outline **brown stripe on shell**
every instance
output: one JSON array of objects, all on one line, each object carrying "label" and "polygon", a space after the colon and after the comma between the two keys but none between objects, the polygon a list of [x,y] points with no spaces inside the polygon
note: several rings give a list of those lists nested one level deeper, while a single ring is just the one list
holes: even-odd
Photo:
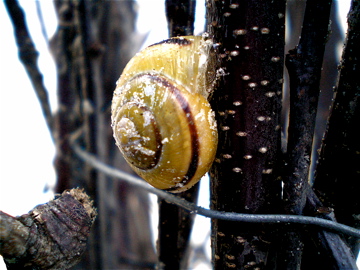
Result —
[{"label": "brown stripe on shell", "polygon": [[[188,184],[194,176],[197,170],[199,158],[199,140],[196,126],[194,117],[192,114],[188,101],[184,98],[179,89],[166,78],[160,75],[156,74],[150,74],[146,73],[144,74],[140,74],[131,79],[143,77],[148,77],[148,79],[162,85],[168,89],[175,97],[185,114],[187,118],[191,139],[191,151],[192,151],[190,164],[187,172],[182,180],[178,184],[184,186]],[[175,186],[165,190],[169,191],[175,191],[181,187]]]},{"label": "brown stripe on shell", "polygon": [[153,46],[163,44],[174,44],[184,46],[188,46],[192,44],[193,42],[190,40],[183,37],[179,37],[181,38],[173,38],[167,39],[151,45],[147,47],[151,47]]}]

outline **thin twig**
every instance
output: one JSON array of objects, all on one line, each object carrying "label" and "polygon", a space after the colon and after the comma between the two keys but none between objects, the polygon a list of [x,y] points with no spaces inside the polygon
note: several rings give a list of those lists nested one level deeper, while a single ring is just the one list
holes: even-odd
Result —
[{"label": "thin twig", "polygon": [[52,133],[53,119],[48,96],[48,92],[45,87],[43,80],[43,76],[38,67],[37,62],[38,57],[39,53],[38,53],[30,36],[25,20],[25,16],[23,11],[16,0],[5,0],[5,5],[14,28],[14,33],[19,52],[19,58],[24,66],[27,73],[30,79],[40,103],[42,111],[46,121],[47,126],[53,140],[53,131]]},{"label": "thin twig", "polygon": [[35,1],[37,14],[38,16],[41,27],[41,31],[47,45],[49,45],[49,40],[48,35],[46,29],[45,23],[43,17],[43,15],[41,7],[41,2],[39,1]]},{"label": "thin twig", "polygon": [[112,177],[120,179],[156,195],[189,211],[206,217],[231,221],[255,223],[293,224],[300,224],[317,226],[321,228],[349,235],[360,238],[360,230],[341,224],[331,221],[314,217],[293,215],[261,214],[247,214],[228,212],[216,211],[200,207],[181,198],[179,198],[169,193],[152,187],[141,179],[116,169],[102,162],[92,155],[81,149],[75,142],[73,145],[74,150],[79,157],[95,168]]}]

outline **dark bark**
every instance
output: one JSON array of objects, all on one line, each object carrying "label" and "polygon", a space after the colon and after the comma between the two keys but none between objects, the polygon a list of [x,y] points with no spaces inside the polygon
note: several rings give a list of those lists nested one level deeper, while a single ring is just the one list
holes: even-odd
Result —
[{"label": "dark bark", "polygon": [[345,34],[341,27],[338,12],[341,3],[337,1],[333,1],[331,10],[330,19],[328,40],[325,49],[320,82],[320,90],[314,136],[312,160],[310,171],[310,182],[313,183],[315,166],[316,168],[320,148],[323,136],[325,132],[330,110],[329,109],[333,101],[334,93],[334,89],[337,82],[338,72],[337,68],[339,64],[341,56],[339,53],[339,47],[343,45],[345,38]]},{"label": "dark bark", "polygon": [[[360,131],[357,127],[360,119],[360,110],[359,103],[360,89],[359,66],[359,54],[358,45],[360,41],[360,5],[359,1],[353,1],[348,19],[348,30],[346,42],[341,63],[339,67],[339,79],[335,91],[335,98],[321,150],[314,183],[314,188],[321,198],[324,204],[334,208],[336,217],[339,222],[358,228],[360,227],[358,216],[360,212],[360,203],[358,195],[360,188],[360,144],[359,140],[360,136]],[[347,239],[355,255],[359,252],[359,243],[353,238]]]},{"label": "dark bark", "polygon": [[166,0],[165,3],[165,8],[168,25],[169,33],[170,37],[180,36],[193,35],[194,30],[195,12],[195,8],[196,0]]},{"label": "dark bark", "polygon": [[[286,174],[284,178],[284,184],[283,195],[286,213],[301,215],[306,202],[307,192],[307,183],[309,178],[309,174],[317,109],[320,90],[320,78],[324,52],[328,34],[328,29],[331,6],[332,1],[327,1],[313,2],[309,1],[306,5],[304,18],[300,41],[297,47],[289,52],[286,57],[286,65],[288,70],[290,83],[290,109],[288,133],[287,158],[286,161],[287,165]],[[304,246],[301,233],[293,231],[294,232],[287,232],[282,239],[281,250],[283,260],[279,261],[279,265],[280,269],[300,269],[302,257],[302,253]]]},{"label": "dark bark", "polygon": [[[209,1],[208,22],[210,33],[214,35],[214,41],[218,45],[218,53],[221,59],[219,73],[224,74],[214,95],[213,107],[217,115],[219,138],[218,154],[211,172],[211,207],[216,210],[247,213],[268,213],[277,211],[280,198],[280,182],[276,181],[281,154],[280,149],[280,119],[283,69],[285,1],[270,2],[258,1]],[[272,267],[274,256],[269,256],[271,239],[263,226],[232,223],[220,220],[213,220],[212,227],[213,264],[215,269],[224,269],[228,267],[236,269],[243,269],[247,267]]]},{"label": "dark bark", "polygon": [[[302,269],[357,269],[355,258],[352,252],[341,235],[326,231],[306,231],[307,237],[303,238],[305,248],[302,257]],[[325,207],[316,195],[313,190],[308,187],[307,196],[307,201],[304,210],[304,214],[310,216],[314,216],[329,220],[336,221],[333,208]]]},{"label": "dark bark", "polygon": [[[329,113],[329,106],[331,105],[338,72],[337,67],[341,58],[338,55],[338,49],[343,43],[345,36],[341,27],[338,15],[338,10],[339,2],[336,1],[331,4],[331,13],[330,18],[328,40],[325,47],[324,57],[323,62],[320,81],[320,90],[315,127],[315,131],[313,145],[313,149],[310,172],[310,181],[313,181],[314,170],[318,156],[318,151],[316,151],[320,146],[322,137],[324,133]],[[287,19],[289,23],[287,23],[287,33],[285,51],[287,52],[297,46],[301,35],[304,13],[306,5],[306,1],[287,1]],[[284,98],[283,107],[282,123],[284,126],[283,131],[287,130],[288,123],[289,107],[290,106],[289,97],[288,72],[285,72]]]},{"label": "dark bark", "polygon": [[328,35],[328,29],[331,5],[331,1],[323,1],[321,2],[308,2],[306,6],[303,26],[300,41],[297,47],[289,52],[286,59],[286,64],[288,69],[290,82],[290,121],[288,130],[287,163],[287,176],[284,180],[284,198],[286,203],[285,208],[288,214],[301,214],[306,201],[306,184],[308,179],[312,150],[312,144],[315,126],[315,122],[320,88],[320,77],[324,51]]},{"label": "dark bark", "polygon": [[[188,269],[188,264],[190,241],[190,236],[195,214],[189,212],[175,205],[169,203],[162,199],[159,199],[158,205],[159,205],[158,245],[157,245],[159,261],[159,269]],[[197,184],[189,190],[182,193],[178,196],[192,202],[196,203],[199,189],[199,184]]]}]

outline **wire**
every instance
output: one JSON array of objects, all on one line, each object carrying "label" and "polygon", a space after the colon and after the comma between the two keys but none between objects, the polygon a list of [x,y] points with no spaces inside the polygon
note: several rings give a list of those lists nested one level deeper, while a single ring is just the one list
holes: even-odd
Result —
[{"label": "wire", "polygon": [[300,224],[317,226],[329,230],[349,235],[355,237],[360,238],[360,230],[354,228],[346,225],[316,217],[293,215],[267,214],[249,214],[226,212],[219,211],[208,209],[198,206],[183,199],[175,196],[169,193],[152,187],[144,181],[127,173],[123,172],[104,163],[99,160],[93,155],[83,150],[75,143],[73,146],[76,154],[82,159],[98,170],[108,175],[137,186],[166,200],[171,203],[175,204],[193,213],[201,215],[210,218],[232,221],[252,223],[263,223],[286,224]]}]

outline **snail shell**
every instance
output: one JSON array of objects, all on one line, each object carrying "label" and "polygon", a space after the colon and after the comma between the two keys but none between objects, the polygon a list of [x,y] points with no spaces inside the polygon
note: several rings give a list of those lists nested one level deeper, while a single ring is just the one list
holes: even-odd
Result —
[{"label": "snail shell", "polygon": [[209,169],[214,159],[217,146],[217,132],[214,114],[207,99],[212,90],[213,73],[210,66],[210,56],[211,42],[201,37],[188,36],[169,39],[150,46],[146,48],[134,56],[127,65],[117,83],[112,102],[112,126],[116,143],[123,155],[134,171],[154,187],[176,193],[184,191],[193,186]]}]

